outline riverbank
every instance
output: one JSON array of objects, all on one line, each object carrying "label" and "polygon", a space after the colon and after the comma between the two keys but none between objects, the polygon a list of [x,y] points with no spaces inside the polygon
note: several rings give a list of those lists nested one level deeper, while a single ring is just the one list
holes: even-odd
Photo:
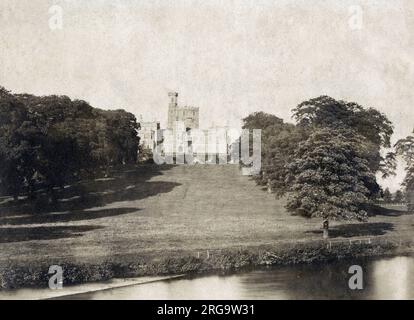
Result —
[{"label": "riverbank", "polygon": [[[414,273],[414,256],[382,256],[378,257],[360,258],[348,260],[341,260],[323,264],[297,264],[297,265],[257,267],[227,274],[211,274],[182,276],[175,279],[92,292],[87,292],[91,286],[90,284],[81,285],[86,293],[66,296],[59,298],[66,300],[206,300],[330,300],[412,300],[414,296],[414,286],[411,280]],[[363,272],[363,290],[352,290],[349,286],[349,280],[351,276],[348,271],[351,265],[357,265],[361,267]],[[24,290],[18,290],[15,294],[20,295]],[[31,291],[36,292],[43,291],[37,289]]]},{"label": "riverbank", "polygon": [[[379,239],[363,238],[365,239],[342,241],[318,241],[310,243],[290,243],[280,244],[276,247],[266,246],[255,248],[237,248],[221,250],[211,250],[204,252],[176,252],[158,259],[138,257],[126,259],[122,262],[108,261],[99,264],[87,263],[70,263],[61,265],[64,271],[64,286],[95,282],[107,281],[116,278],[127,278],[181,275],[182,274],[231,273],[253,268],[267,266],[327,263],[343,259],[350,260],[365,257],[371,257],[401,255],[406,255],[414,253],[414,241],[407,240],[383,238]],[[25,266],[12,265],[0,267],[0,281],[2,289],[30,288],[47,288],[50,275],[46,274],[51,263],[40,263],[35,265]]]},{"label": "riverbank", "polygon": [[238,167],[230,165],[211,166],[139,166],[125,169],[112,173],[109,178],[84,181],[78,185],[65,188],[59,198],[59,205],[54,207],[40,206],[36,208],[23,201],[17,205],[8,203],[0,205],[0,284],[2,288],[12,288],[48,285],[48,270],[51,265],[60,265],[64,271],[65,285],[79,283],[102,281],[114,278],[191,273],[224,272],[263,265],[309,263],[359,255],[389,255],[401,251],[410,251],[414,219],[414,215],[403,210],[378,208],[371,212],[369,221],[365,223],[355,223],[332,221],[330,229],[331,243],[322,241],[321,221],[292,215],[284,209],[285,202],[262,190],[248,177],[240,175]]}]

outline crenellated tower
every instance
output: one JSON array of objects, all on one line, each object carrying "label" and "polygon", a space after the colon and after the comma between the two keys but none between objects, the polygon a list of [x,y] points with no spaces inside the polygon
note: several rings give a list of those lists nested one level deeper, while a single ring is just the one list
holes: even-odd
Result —
[{"label": "crenellated tower", "polygon": [[168,118],[168,122],[167,129],[174,129],[177,121],[184,124],[185,129],[194,129],[199,128],[199,108],[186,106],[184,107],[178,107],[178,92],[171,92],[168,94],[169,98]]}]

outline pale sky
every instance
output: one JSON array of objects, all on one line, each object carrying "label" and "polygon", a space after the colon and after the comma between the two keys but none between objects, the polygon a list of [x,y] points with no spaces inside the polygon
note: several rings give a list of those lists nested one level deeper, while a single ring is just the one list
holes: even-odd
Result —
[{"label": "pale sky", "polygon": [[[147,119],[158,119],[165,127],[167,112],[169,91],[179,91],[179,103],[200,107],[201,127],[208,127],[213,124],[239,126],[241,118],[255,111],[270,112],[290,122],[290,110],[304,100],[324,94],[373,107],[385,113],[394,122],[396,134],[393,141],[411,133],[414,127],[414,0],[348,1],[308,0],[296,1],[272,0],[208,1],[70,0],[0,0],[0,85],[16,93],[26,92],[39,95],[60,94],[86,100],[96,107],[107,109],[123,108]],[[63,24],[61,29],[50,29],[50,19],[56,11],[48,11],[53,4],[62,7]],[[387,181],[395,189],[402,177]]]}]

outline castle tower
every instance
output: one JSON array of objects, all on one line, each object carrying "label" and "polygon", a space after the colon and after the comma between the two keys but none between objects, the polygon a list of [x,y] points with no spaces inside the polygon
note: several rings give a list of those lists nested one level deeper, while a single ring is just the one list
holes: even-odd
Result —
[{"label": "castle tower", "polygon": [[199,128],[199,108],[191,107],[187,106],[183,107],[178,107],[178,93],[174,92],[170,92],[168,95],[170,100],[169,104],[168,113],[168,124],[167,128],[175,130],[176,122],[182,123],[185,129],[192,129]]},{"label": "castle tower", "polygon": [[178,93],[174,92],[169,92],[168,95],[170,100],[169,104],[168,113],[168,123],[167,128],[169,129],[173,129],[175,122],[179,119],[176,119],[177,115],[178,99]]},{"label": "castle tower", "polygon": [[168,96],[170,97],[170,106],[172,106],[177,107],[178,101],[178,93],[174,92],[169,92]]}]

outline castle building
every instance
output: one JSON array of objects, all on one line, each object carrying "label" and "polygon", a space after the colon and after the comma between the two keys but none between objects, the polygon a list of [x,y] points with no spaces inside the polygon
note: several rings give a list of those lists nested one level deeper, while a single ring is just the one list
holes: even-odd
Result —
[{"label": "castle building", "polygon": [[[157,151],[164,156],[174,159],[181,157],[182,164],[188,161],[198,163],[228,163],[229,153],[233,144],[240,136],[239,132],[234,133],[228,126],[220,127],[214,126],[206,130],[199,129],[199,108],[186,106],[182,107],[178,106],[178,93],[174,92],[169,93],[168,121],[166,130],[161,130],[158,138]],[[193,159],[188,160],[187,156]]]},{"label": "castle building", "polygon": [[140,125],[140,128],[138,136],[140,137],[140,145],[141,145],[143,149],[145,149],[153,151],[154,147],[156,146],[157,140],[157,133],[159,129],[160,131],[160,122],[154,121],[142,121],[142,117],[141,116],[139,121]]},{"label": "castle building", "polygon": [[174,130],[177,122],[185,124],[184,125],[185,130],[194,129],[199,129],[199,107],[192,107],[188,106],[180,107],[178,105],[178,93],[174,92],[170,92],[168,95],[170,100],[168,111],[168,120],[167,129]]}]

